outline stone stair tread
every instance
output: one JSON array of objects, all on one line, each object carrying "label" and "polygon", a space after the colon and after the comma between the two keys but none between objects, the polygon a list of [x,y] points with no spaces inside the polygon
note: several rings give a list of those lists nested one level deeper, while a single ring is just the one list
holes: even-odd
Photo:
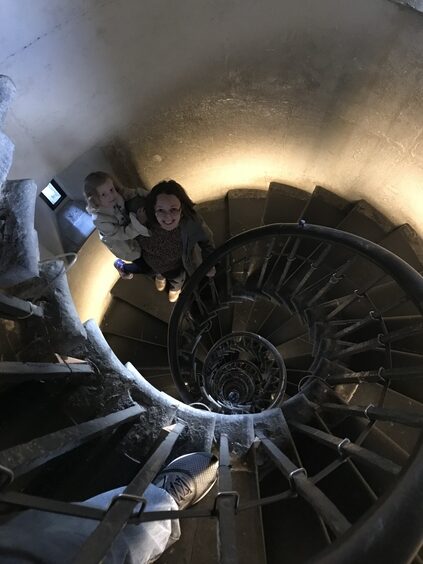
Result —
[{"label": "stone stair tread", "polygon": [[374,242],[378,242],[382,238],[394,229],[394,224],[374,208],[365,200],[358,200],[353,206],[343,220],[338,224],[338,229],[360,236]]},{"label": "stone stair tread", "polygon": [[251,311],[247,328],[248,331],[254,332],[258,330],[273,311],[276,306],[269,301],[264,299],[254,303]]},{"label": "stone stair tread", "polygon": [[143,377],[159,391],[166,391],[167,388],[174,387],[173,381],[169,369],[168,372],[154,374],[150,374],[142,367],[137,366],[136,368]]},{"label": "stone stair tread", "polygon": [[[382,307],[387,303],[395,304],[398,299],[404,296],[404,291],[399,287],[397,283],[393,281],[383,283],[374,285],[367,293],[376,307]],[[389,316],[400,315],[415,315],[418,311],[414,303],[410,300],[397,306],[389,311]]]},{"label": "stone stair tread", "polygon": [[201,215],[213,233],[214,242],[216,247],[221,246],[229,237],[228,229],[227,206],[226,198],[221,198],[216,200],[202,202],[196,206],[196,209]]},{"label": "stone stair tread", "polygon": [[301,336],[308,332],[307,328],[302,320],[299,315],[294,314],[278,328],[269,335],[267,337],[271,343],[277,346],[284,344],[284,343]]},{"label": "stone stair tread", "polygon": [[297,223],[305,204],[310,199],[310,193],[295,187],[276,182],[271,182],[269,186],[262,224],[281,223]]},{"label": "stone stair tread", "polygon": [[320,186],[316,186],[304,208],[301,213],[301,217],[307,223],[332,227],[336,227],[342,220],[352,206],[351,202]]},{"label": "stone stair tread", "polygon": [[267,192],[262,190],[246,189],[234,189],[227,192],[229,224],[229,233],[231,237],[248,230],[260,226],[266,202]]},{"label": "stone stair tread", "polygon": [[267,336],[271,335],[280,329],[281,326],[286,323],[289,323],[291,319],[293,314],[285,307],[278,306],[274,306],[266,318],[262,323],[260,330],[260,334],[267,338]]},{"label": "stone stair tread", "polygon": [[[405,465],[408,459],[408,455],[405,450],[378,427],[373,426],[361,446],[401,466]],[[392,485],[392,481],[391,477],[373,468],[356,463],[357,467],[365,479],[376,493],[379,497],[388,488]],[[360,429],[364,430],[366,422],[362,420]]]},{"label": "stone stair tread", "polygon": [[[217,543],[217,523],[215,519],[197,518],[199,519],[186,519],[180,520],[181,532],[181,538],[160,556],[156,563],[160,564],[214,564],[218,562]],[[206,497],[197,504],[194,508],[207,510],[212,508],[212,501],[215,497],[217,493],[217,486],[215,485]]]},{"label": "stone stair tread", "polygon": [[296,337],[291,340],[287,341],[282,344],[277,346],[277,349],[281,355],[284,360],[287,361],[293,358],[302,357],[312,354],[312,344],[307,340],[302,337]]},{"label": "stone stair tread", "polygon": [[[331,297],[339,296],[347,292],[348,284],[353,290],[353,286],[359,289],[364,287],[368,288],[372,283],[376,285],[382,284],[386,277],[381,269],[374,264],[363,258],[359,257],[354,259],[353,263],[349,266],[345,274],[345,280],[333,288],[331,292]],[[419,245],[415,234],[408,225],[405,224],[391,231],[378,242],[378,244],[396,254],[417,270],[422,270],[423,266],[419,258]],[[340,251],[335,247],[327,258],[327,263],[330,263],[333,269],[346,263],[348,258],[353,256],[349,251]],[[310,284],[319,277],[319,268],[310,279]]]},{"label": "stone stair tread", "polygon": [[247,301],[239,304],[235,304],[233,308],[233,317],[232,332],[245,331],[247,330],[248,323],[250,316],[252,310],[254,306],[254,302]]},{"label": "stone stair tread", "polygon": [[[378,421],[374,424],[383,432],[399,445],[406,452],[411,453],[417,442],[420,434],[419,429],[383,421]],[[382,407],[389,409],[397,409],[401,411],[412,412],[423,414],[423,403],[417,401],[390,388],[387,391]],[[358,387],[355,391],[349,403],[352,405],[366,406],[372,403],[377,406],[383,389],[380,384],[374,383]]]},{"label": "stone stair tread", "polygon": [[379,243],[385,248],[389,250],[407,262],[407,263],[418,271],[423,270],[423,249],[421,241],[412,227],[406,223],[396,228]]},{"label": "stone stair tread", "polygon": [[[238,557],[240,563],[262,564],[266,564],[266,556],[263,533],[263,528],[261,512],[260,508],[255,508],[247,511],[240,512],[236,518],[236,529]],[[248,471],[236,471],[232,472],[232,484],[233,490],[238,492],[240,496],[240,504],[251,502],[259,499],[259,489],[255,472]]]},{"label": "stone stair tread", "polygon": [[134,366],[148,367],[160,365],[164,365],[167,360],[167,347],[160,345],[156,345],[152,343],[132,340],[125,337],[109,333],[105,333],[105,337],[111,348],[122,363],[131,362]]},{"label": "stone stair tread", "polygon": [[133,279],[129,280],[124,280],[120,279],[111,290],[112,296],[117,297],[135,307],[166,323],[170,322],[169,321],[173,306],[168,300],[166,292],[157,292],[154,285],[154,281],[142,275],[135,275]]},{"label": "stone stair tread", "polygon": [[115,297],[112,300],[101,323],[101,329],[105,332],[119,333],[164,345],[167,345],[167,324],[155,317],[119,298]]}]

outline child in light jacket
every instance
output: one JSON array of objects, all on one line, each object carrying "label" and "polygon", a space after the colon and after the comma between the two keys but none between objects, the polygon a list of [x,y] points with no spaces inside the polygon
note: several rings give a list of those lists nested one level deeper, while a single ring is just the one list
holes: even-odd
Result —
[{"label": "child in light jacket", "polygon": [[146,218],[144,211],[144,199],[148,192],[142,189],[132,190],[122,187],[112,176],[105,172],[98,171],[90,174],[84,180],[84,191],[87,202],[87,210],[92,216],[93,222],[99,232],[100,239],[117,258],[114,264],[122,278],[133,278],[133,273],[126,273],[123,269],[124,261],[136,262],[141,256],[141,248],[137,238],[151,236],[148,228],[144,225]]}]

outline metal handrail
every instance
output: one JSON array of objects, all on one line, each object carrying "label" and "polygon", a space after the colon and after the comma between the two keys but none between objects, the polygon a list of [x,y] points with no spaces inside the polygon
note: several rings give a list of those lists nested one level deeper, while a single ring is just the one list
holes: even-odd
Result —
[{"label": "metal handrail", "polygon": [[[313,562],[336,564],[340,562],[347,564],[355,562],[387,561],[387,553],[391,562],[408,562],[419,548],[422,540],[423,529],[420,514],[423,503],[423,438],[421,438],[407,464],[403,469],[395,485],[372,509],[365,519],[353,525],[348,534],[343,536],[316,558]],[[224,260],[234,249],[261,239],[275,237],[295,237],[325,241],[339,245],[365,258],[390,275],[395,282],[404,290],[419,312],[423,314],[423,277],[403,260],[391,252],[376,244],[360,237],[331,228],[303,223],[299,225],[293,224],[273,224],[247,231],[229,240],[206,259],[188,281],[173,311],[169,326],[169,362],[176,382],[178,382],[179,362],[177,348],[177,338],[180,321],[194,291],[211,268]],[[371,531],[372,544],[367,541]],[[180,388],[180,393],[184,399],[184,390]]]}]

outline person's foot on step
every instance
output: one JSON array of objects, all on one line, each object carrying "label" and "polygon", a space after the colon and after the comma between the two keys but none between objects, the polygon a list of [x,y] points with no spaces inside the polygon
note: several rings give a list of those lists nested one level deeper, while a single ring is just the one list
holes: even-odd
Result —
[{"label": "person's foot on step", "polygon": [[118,270],[119,274],[122,279],[132,279],[133,277],[133,273],[129,273],[124,271],[125,262],[121,259],[116,259],[114,262],[114,267]]},{"label": "person's foot on step", "polygon": [[155,286],[157,290],[157,291],[161,292],[165,290],[166,284],[166,280],[162,275],[158,274],[155,277]]},{"label": "person's foot on step", "polygon": [[169,292],[168,296],[169,302],[171,302],[172,303],[177,301],[181,292],[181,289],[170,289]]},{"label": "person's foot on step", "polygon": [[175,500],[180,510],[195,504],[205,497],[217,480],[218,468],[219,461],[213,454],[205,452],[197,452],[184,455],[175,459],[160,472],[153,481],[153,484],[167,491]]}]

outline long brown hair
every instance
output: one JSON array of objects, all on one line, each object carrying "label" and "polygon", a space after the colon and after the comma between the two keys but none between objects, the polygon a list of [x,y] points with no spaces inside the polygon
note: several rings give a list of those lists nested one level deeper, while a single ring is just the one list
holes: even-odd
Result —
[{"label": "long brown hair", "polygon": [[157,197],[161,194],[173,195],[177,197],[181,203],[181,209],[183,217],[195,218],[196,212],[194,208],[195,204],[189,197],[184,189],[180,184],[173,180],[163,180],[154,186],[146,197],[146,203],[145,208],[148,220],[150,224],[157,224],[158,222],[155,213],[155,208]]}]

